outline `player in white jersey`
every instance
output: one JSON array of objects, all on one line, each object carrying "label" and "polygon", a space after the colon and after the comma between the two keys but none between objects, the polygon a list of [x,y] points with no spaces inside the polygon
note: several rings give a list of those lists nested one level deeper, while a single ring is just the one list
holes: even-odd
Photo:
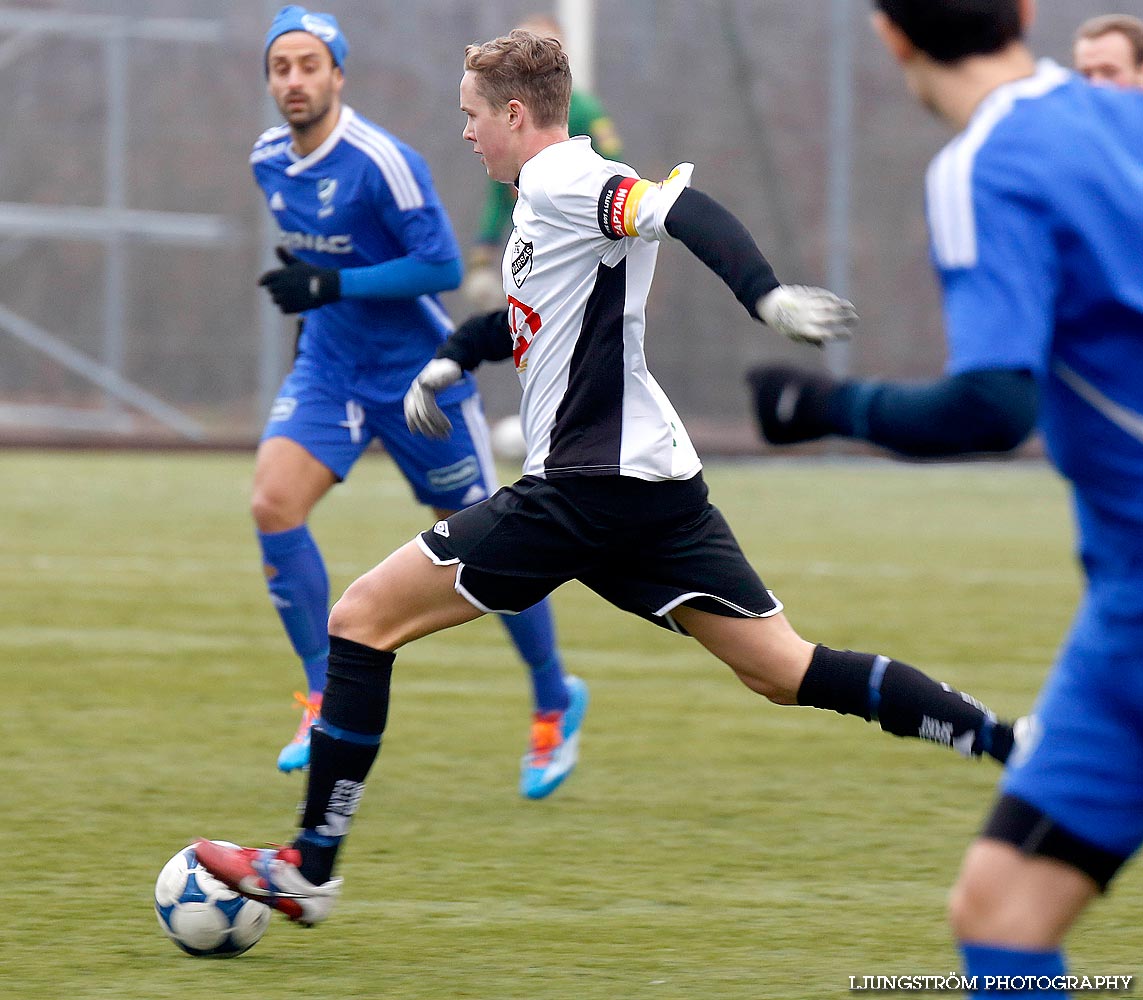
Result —
[{"label": "player in white jersey", "polygon": [[523,385],[527,464],[522,480],[426,531],[351,585],[330,617],[330,679],[321,719],[314,729],[309,785],[299,833],[289,848],[265,851],[198,842],[200,861],[223,881],[307,924],[325,919],[341,886],[331,872],[386,726],[392,666],[397,648],[414,639],[494,611],[520,612],[566,581],[576,578],[615,605],[694,638],[733,669],[745,686],[778,704],[814,706],[877,721],[887,733],[942,742],[968,756],[1007,759],[1013,731],[977,702],[888,657],[816,646],[797,635],[739,547],[720,512],[708,502],[698,458],[674,409],[647,370],[643,349],[644,309],[660,240],[679,240],[725,280],[751,315],[790,337],[817,343],[850,334],[853,307],[825,290],[781,285],[740,221],[712,199],[688,187],[691,165],[683,165],[662,185],[642,180],[629,166],[604,160],[566,130],[571,74],[559,42],[518,31],[467,51],[461,98],[468,138],[493,179],[519,186],[514,232],[502,262],[508,310],[466,322],[418,377],[405,400],[409,426],[435,436],[449,430],[435,396],[482,360],[514,358]]},{"label": "player in white jersey", "polygon": [[[513,216],[514,226],[503,261],[503,277],[508,297],[507,328],[512,334],[522,390],[521,421],[528,448],[523,474],[544,477],[622,475],[644,480],[687,479],[699,472],[700,461],[675,410],[650,373],[643,355],[644,311],[658,249],[657,242],[611,238],[600,229],[597,219],[600,194],[610,185],[633,208],[644,182],[637,188],[612,184],[613,179],[631,176],[635,171],[599,157],[584,136],[543,149],[523,166],[517,183],[520,194]],[[674,193],[685,187],[686,164],[665,191],[655,187],[650,198],[669,208]]]}]

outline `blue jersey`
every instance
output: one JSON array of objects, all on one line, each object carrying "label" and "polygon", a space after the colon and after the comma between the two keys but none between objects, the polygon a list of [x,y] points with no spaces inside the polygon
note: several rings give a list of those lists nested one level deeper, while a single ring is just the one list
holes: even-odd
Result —
[{"label": "blue jersey", "polygon": [[950,374],[998,367],[1028,369],[1036,375],[1040,396],[1040,428],[1052,460],[1073,485],[1079,520],[1081,552],[1090,577],[1123,586],[1122,596],[1138,626],[1143,627],[1143,355],[1143,93],[1093,86],[1048,60],[1040,61],[1034,75],[994,90],[976,110],[968,126],[932,161],[927,178],[927,207],[932,240],[931,253],[943,287]]},{"label": "blue jersey", "polygon": [[[281,231],[281,244],[301,259],[318,266],[340,269],[373,265],[408,255],[427,263],[448,263],[462,254],[424,160],[416,151],[345,106],[332,133],[318,149],[302,159],[292,150],[289,129],[285,124],[268,130],[256,141],[250,160],[253,172]],[[415,376],[454,327],[436,296],[424,295],[414,299],[345,298],[306,313],[296,368],[322,380],[346,386],[381,402],[401,400]]]}]

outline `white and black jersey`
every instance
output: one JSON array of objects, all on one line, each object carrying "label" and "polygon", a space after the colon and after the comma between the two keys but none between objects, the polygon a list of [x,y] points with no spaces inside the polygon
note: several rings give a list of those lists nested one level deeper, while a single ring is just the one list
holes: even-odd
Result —
[{"label": "white and black jersey", "polygon": [[522,472],[542,478],[619,475],[652,481],[686,479],[699,473],[701,462],[676,411],[647,368],[644,350],[645,308],[668,210],[689,181],[690,164],[677,169],[670,180],[659,185],[639,178],[629,166],[600,158],[585,136],[549,145],[524,164],[518,181],[519,195],[513,214],[514,228],[504,254],[503,273],[516,368],[522,385],[521,420],[528,451]]},{"label": "white and black jersey", "polygon": [[660,241],[670,233],[724,280],[753,317],[759,296],[778,284],[772,270],[741,223],[711,198],[688,188],[692,165],[683,163],[661,184],[640,179],[629,166],[600,158],[584,137],[549,145],[525,163],[519,179],[513,231],[502,265],[509,310],[468,319],[437,352],[465,369],[513,356],[523,389],[522,422],[528,449],[522,479],[486,500],[440,521],[417,538],[422,551],[438,565],[458,565],[455,589],[479,610],[515,613],[530,607],[564,582],[577,579],[615,605],[681,632],[672,612],[681,604],[732,617],[767,617],[782,609],[748,562],[721,513],[709,503],[698,456],[674,408],[647,369],[643,345],[646,304]]}]

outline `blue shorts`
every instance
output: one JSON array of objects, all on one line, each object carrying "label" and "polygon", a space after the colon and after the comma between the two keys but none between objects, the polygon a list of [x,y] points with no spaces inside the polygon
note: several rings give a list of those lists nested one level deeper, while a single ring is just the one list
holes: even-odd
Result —
[{"label": "blue shorts", "polygon": [[1143,844],[1143,622],[1123,618],[1114,601],[1101,601],[1089,592],[1081,606],[1069,636],[1032,712],[1030,739],[1017,748],[1007,765],[1000,788],[1041,810],[1068,831],[1118,856],[1128,857]]},{"label": "blue shorts", "polygon": [[297,442],[342,480],[375,438],[379,441],[403,473],[419,503],[448,510],[459,510],[484,499],[496,490],[496,478],[487,425],[479,396],[469,385],[444,395],[440,405],[453,424],[452,434],[441,441],[410,432],[405,421],[402,401],[380,402],[322,382],[294,370],[284,379],[261,438],[284,437]]}]

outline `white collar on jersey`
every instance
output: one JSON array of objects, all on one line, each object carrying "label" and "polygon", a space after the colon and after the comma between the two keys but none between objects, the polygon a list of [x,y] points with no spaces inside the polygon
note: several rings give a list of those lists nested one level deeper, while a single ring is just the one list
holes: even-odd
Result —
[{"label": "white collar on jersey", "polygon": [[355,117],[355,113],[350,107],[343,105],[337,122],[333,130],[323,143],[312,152],[304,157],[299,157],[290,144],[287,148],[287,153],[292,162],[284,172],[289,176],[295,176],[324,159],[340,141],[349,125]]},{"label": "white collar on jersey", "polygon": [[524,163],[516,180],[516,185],[518,189],[526,169],[531,173],[531,167],[545,157],[549,150],[562,149],[567,148],[568,143],[577,144],[576,148],[584,152],[582,144],[586,144],[590,149],[591,138],[586,136],[577,136],[550,144],[542,148]]},{"label": "white collar on jersey", "polygon": [[1014,101],[1025,98],[1042,96],[1068,80],[1074,74],[1049,58],[1041,58],[1036,62],[1034,75],[1015,79],[999,86],[986,95],[975,110],[970,121],[970,127],[977,119],[990,118],[999,111],[1006,111]]}]

